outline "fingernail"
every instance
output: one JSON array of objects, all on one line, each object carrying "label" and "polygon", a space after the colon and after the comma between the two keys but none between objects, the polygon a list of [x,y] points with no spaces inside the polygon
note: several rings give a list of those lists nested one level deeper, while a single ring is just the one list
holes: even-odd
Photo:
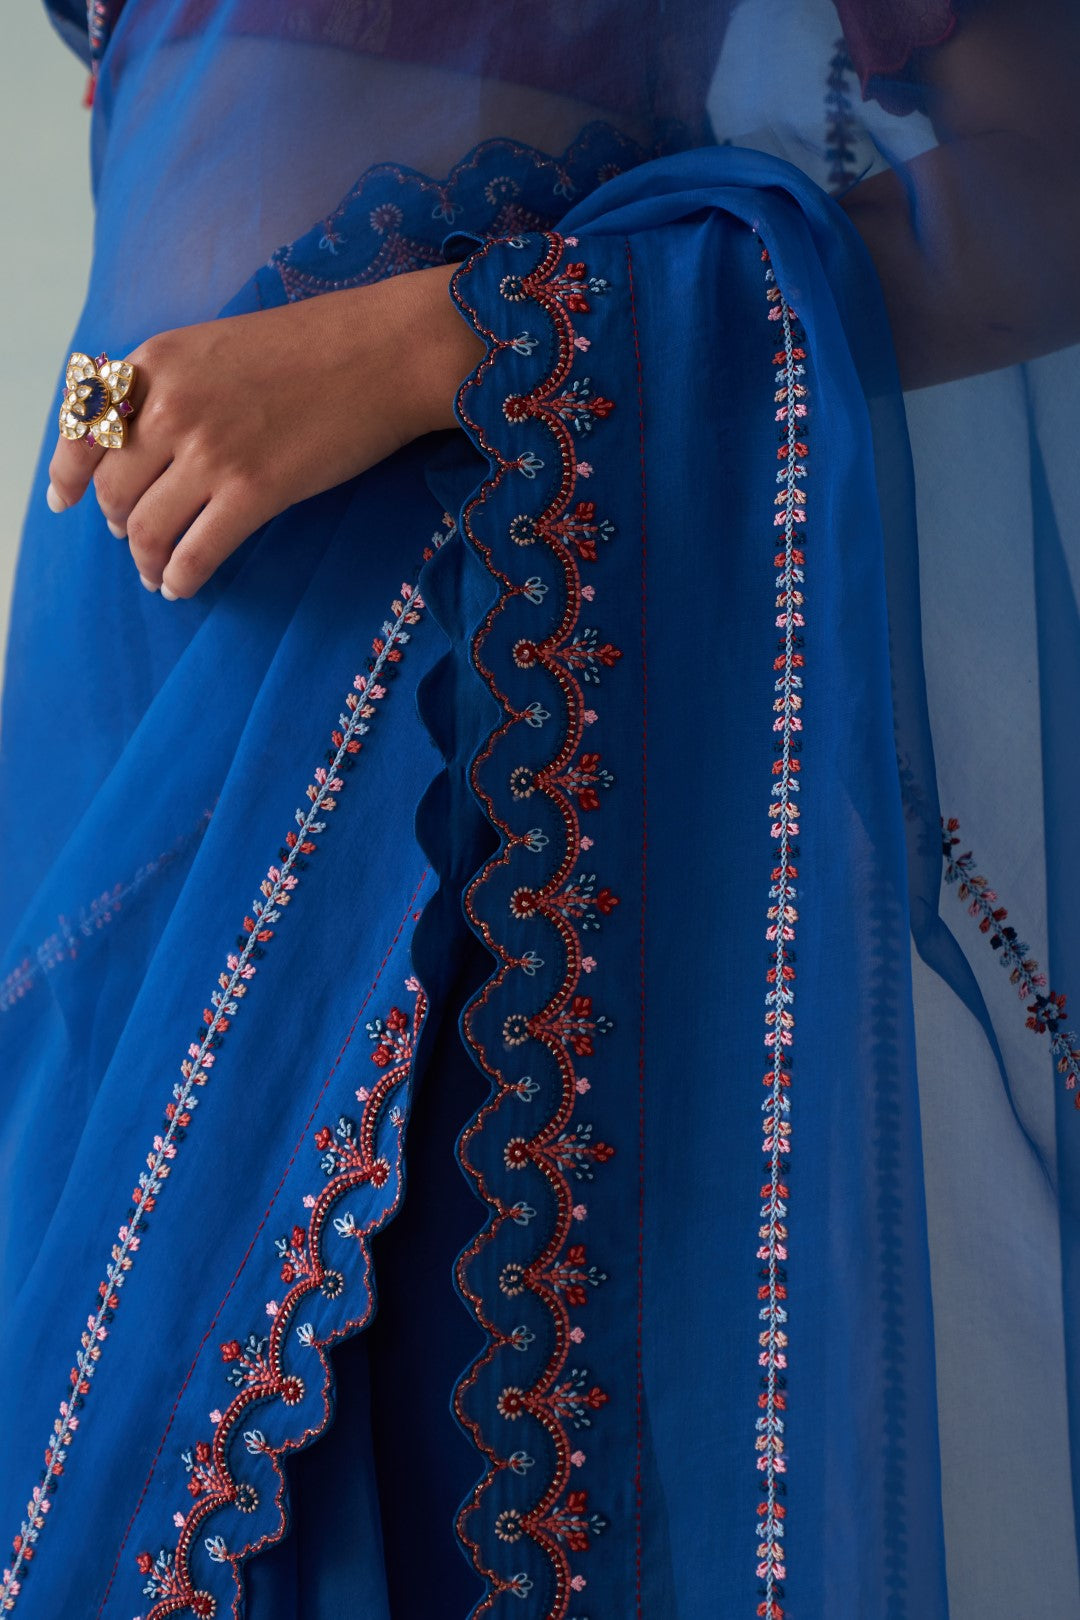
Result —
[{"label": "fingernail", "polygon": [[149,592],[158,592],[159,586],[140,574],[139,575],[140,582]]},{"label": "fingernail", "polygon": [[174,601],[178,599],[176,593],[171,590],[168,586],[163,583],[160,588],[162,598],[168,601]]},{"label": "fingernail", "polygon": [[47,488],[46,495],[47,505],[52,512],[58,513],[66,509],[69,503],[61,496],[50,480]]},{"label": "fingernail", "polygon": [[109,520],[106,520],[109,531],[114,537],[119,539],[126,538],[126,530],[122,527],[113,523]]}]

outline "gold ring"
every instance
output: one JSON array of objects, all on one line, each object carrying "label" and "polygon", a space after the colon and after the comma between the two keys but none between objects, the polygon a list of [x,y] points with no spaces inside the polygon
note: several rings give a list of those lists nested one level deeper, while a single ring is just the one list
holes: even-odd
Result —
[{"label": "gold ring", "polygon": [[128,361],[112,362],[104,352],[95,359],[76,351],[70,357],[65,374],[65,392],[59,415],[60,435],[71,440],[83,439],[89,445],[97,445],[104,449],[120,449],[125,445],[127,421],[135,412],[129,396],[136,377],[136,367]]}]

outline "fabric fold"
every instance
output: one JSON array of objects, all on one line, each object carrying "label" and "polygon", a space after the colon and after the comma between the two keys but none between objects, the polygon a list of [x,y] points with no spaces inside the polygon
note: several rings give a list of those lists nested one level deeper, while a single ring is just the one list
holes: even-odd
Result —
[{"label": "fabric fold", "polygon": [[[472,783],[500,843],[465,894],[468,916],[495,959],[494,974],[466,1010],[462,1028],[492,1093],[461,1136],[460,1157],[488,1208],[485,1223],[458,1263],[460,1289],[487,1334],[487,1346],[459,1382],[454,1404],[486,1467],[458,1520],[463,1541],[487,1588],[481,1612],[568,1617],[599,1597],[616,1612],[694,1612],[704,1600],[726,1613],[748,1603],[779,1620],[797,1568],[802,1612],[946,1614],[932,1335],[906,943],[909,913],[867,378],[887,390],[890,360],[859,277],[865,266],[812,189],[783,165],[741,153],[712,153],[650,164],[611,183],[546,234],[524,233],[482,246],[455,275],[455,296],[489,353],[460,396],[459,415],[490,469],[459,521],[500,593],[472,640],[472,661],[503,715],[472,763]],[[851,1475],[873,1454],[858,1523],[841,1509]],[[668,969],[674,934],[701,965],[701,985]],[[841,1366],[825,1350],[845,1320],[861,1353]],[[862,1015],[844,1019],[834,993],[842,963]],[[696,860],[685,867],[669,833],[675,805]],[[740,993],[762,947],[762,999]],[[690,1431],[673,1392],[701,1389]],[[730,1464],[745,1412],[746,1476]],[[657,1073],[685,1075],[685,1089],[657,1091]],[[727,1368],[722,1400],[709,1393],[715,1362]],[[704,400],[725,395],[722,434]]]}]

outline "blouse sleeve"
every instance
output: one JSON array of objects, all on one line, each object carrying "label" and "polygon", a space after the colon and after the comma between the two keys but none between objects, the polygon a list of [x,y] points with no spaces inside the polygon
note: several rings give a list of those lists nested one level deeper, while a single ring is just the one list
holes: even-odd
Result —
[{"label": "blouse sleeve", "polygon": [[897,78],[904,74],[914,53],[920,49],[945,43],[956,27],[959,0],[834,0],[852,61],[862,83],[864,94],[878,94],[877,87],[868,92],[870,80]]}]

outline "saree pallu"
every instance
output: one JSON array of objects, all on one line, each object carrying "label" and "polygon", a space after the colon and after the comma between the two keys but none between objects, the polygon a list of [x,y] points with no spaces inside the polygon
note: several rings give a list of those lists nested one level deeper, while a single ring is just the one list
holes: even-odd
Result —
[{"label": "saree pallu", "polygon": [[[4,790],[25,876],[4,973],[3,1514],[16,1540],[0,1605],[36,1617],[493,1615],[503,1620],[946,1618],[948,1606],[909,937],[974,1006],[962,959],[936,917],[941,834],[919,661],[909,467],[885,318],[865,251],[835,204],[784,162],[719,147],[638,165],[559,217],[558,166],[508,142],[481,146],[441,190],[407,171],[372,170],[336,219],[349,251],[384,275],[453,239],[455,301],[487,348],[457,400],[463,432],[425,441],[266,526],[191,604],[148,602],[88,509],[63,518],[74,584],[104,570],[117,621],[13,667]],[[254,277],[227,312],[259,308],[328,285],[326,221]],[[1062,1243],[1075,1271],[1075,1051],[1055,1023]],[[107,657],[87,655],[102,630],[149,638],[150,691],[134,725]],[[620,139],[594,130],[574,160],[600,171]],[[54,752],[64,752],[65,803],[42,805]]]}]

